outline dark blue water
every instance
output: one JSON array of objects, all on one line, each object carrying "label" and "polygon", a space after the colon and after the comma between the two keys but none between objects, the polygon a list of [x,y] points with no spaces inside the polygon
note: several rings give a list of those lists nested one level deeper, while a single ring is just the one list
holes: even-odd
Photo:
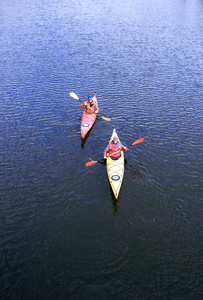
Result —
[{"label": "dark blue water", "polygon": [[[203,114],[202,110],[203,88],[202,31],[203,2],[199,0],[177,0],[173,1],[157,0],[101,1],[97,0],[77,1],[54,0],[24,1],[1,0],[0,7],[0,151],[0,204],[1,208],[0,229],[0,242],[1,266],[0,285],[1,299],[85,299],[181,300],[202,299],[203,261],[203,203],[202,192]],[[105,165],[99,164],[89,167],[84,166],[87,161],[100,159],[115,127],[122,143],[130,149],[124,154],[127,161],[123,183],[118,202],[114,198],[108,182]],[[80,141],[80,122],[83,110],[79,107],[80,102],[68,96],[72,90],[83,100],[96,91],[101,115],[111,118],[111,123],[98,118],[86,141]],[[145,137],[144,143],[130,147],[134,140]]]}]

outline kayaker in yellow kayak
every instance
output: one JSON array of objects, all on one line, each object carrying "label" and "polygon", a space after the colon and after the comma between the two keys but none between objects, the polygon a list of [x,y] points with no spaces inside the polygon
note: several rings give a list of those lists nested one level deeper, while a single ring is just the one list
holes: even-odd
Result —
[{"label": "kayaker in yellow kayak", "polygon": [[97,114],[99,111],[99,109],[97,103],[93,101],[93,97],[89,96],[88,97],[88,101],[85,102],[81,104],[80,105],[81,108],[85,106],[86,106],[86,113],[90,114],[95,113]]},{"label": "kayaker in yellow kayak", "polygon": [[123,151],[127,151],[128,148],[124,146],[118,141],[118,137],[116,135],[111,142],[105,149],[103,153],[103,158],[106,159],[107,155],[108,152],[109,154],[109,156],[114,160],[120,159],[119,158],[121,154],[121,150]]}]

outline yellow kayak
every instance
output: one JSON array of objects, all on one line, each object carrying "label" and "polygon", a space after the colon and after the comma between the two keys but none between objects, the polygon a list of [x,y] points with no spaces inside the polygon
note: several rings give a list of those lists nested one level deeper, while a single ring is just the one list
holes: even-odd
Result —
[{"label": "yellow kayak", "polygon": [[[107,173],[109,181],[115,197],[116,199],[118,198],[122,183],[124,174],[124,155],[123,151],[121,151],[121,155],[118,160],[113,160],[107,153],[106,165],[107,169]],[[112,141],[115,136],[119,137],[118,136],[115,129],[114,129],[111,137],[109,143]],[[119,143],[120,141],[118,137]]]}]

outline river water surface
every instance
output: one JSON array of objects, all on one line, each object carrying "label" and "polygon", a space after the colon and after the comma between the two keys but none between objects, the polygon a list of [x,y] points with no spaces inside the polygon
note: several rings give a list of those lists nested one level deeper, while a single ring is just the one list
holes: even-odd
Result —
[{"label": "river water surface", "polygon": [[[25,1],[1,0],[0,7],[0,148],[0,205],[1,209],[0,228],[0,246],[1,262],[0,287],[1,299],[88,299],[180,300],[203,299],[203,203],[202,192],[203,114],[202,110],[203,88],[202,34],[203,30],[203,2],[199,0],[110,0],[75,0],[39,0]],[[99,163],[89,167],[84,166],[87,161],[100,159],[115,127],[122,143],[129,148],[125,153],[126,163],[125,174],[119,200],[115,201],[108,182],[105,165]],[[82,141],[80,135],[80,122],[83,110],[79,107],[80,102],[68,96],[72,90],[84,101],[96,91],[101,115],[111,118],[111,123],[98,118],[87,139]],[[142,137],[146,139],[143,143],[130,147],[135,140]]]}]

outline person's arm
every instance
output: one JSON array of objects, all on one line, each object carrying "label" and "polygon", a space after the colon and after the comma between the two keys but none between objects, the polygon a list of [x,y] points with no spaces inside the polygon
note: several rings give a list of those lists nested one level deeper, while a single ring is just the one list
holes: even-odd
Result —
[{"label": "person's arm", "polygon": [[83,107],[87,105],[85,101],[84,103],[80,104],[80,107]]},{"label": "person's arm", "polygon": [[98,113],[99,111],[99,109],[97,103],[93,103],[96,105],[94,105],[95,109],[95,113]]},{"label": "person's arm", "polygon": [[109,151],[109,146],[108,144],[103,153],[103,158],[106,159],[107,154]]},{"label": "person's arm", "polygon": [[124,152],[128,150],[129,149],[121,144],[121,148]]}]

